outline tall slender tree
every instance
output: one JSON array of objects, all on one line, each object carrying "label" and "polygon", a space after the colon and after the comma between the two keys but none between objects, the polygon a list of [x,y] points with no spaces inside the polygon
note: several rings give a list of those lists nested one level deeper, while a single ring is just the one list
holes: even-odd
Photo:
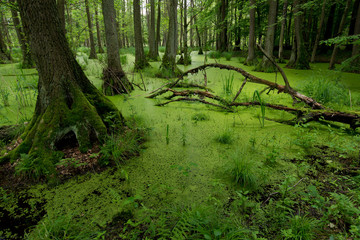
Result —
[{"label": "tall slender tree", "polygon": [[100,53],[104,53],[103,46],[102,48],[101,35],[99,21],[98,9],[98,5],[96,3],[95,8],[95,19],[97,35],[98,48],[98,52]]},{"label": "tall slender tree", "polygon": [[157,42],[156,41],[156,34],[155,29],[156,25],[155,12],[155,0],[150,0],[150,18],[149,37],[149,58],[152,60],[157,60],[159,55],[158,54],[156,46]]},{"label": "tall slender tree", "polygon": [[96,53],[95,44],[93,34],[93,26],[90,11],[89,1],[87,0],[85,0],[85,5],[87,17],[88,28],[90,44],[90,53],[89,58],[91,59],[95,59],[97,58]]},{"label": "tall slender tree", "polygon": [[255,23],[256,1],[254,0],[250,0],[250,20],[249,37],[248,50],[248,54],[247,58],[245,62],[245,65],[249,65],[252,66],[257,64],[258,63],[257,59],[255,55],[255,27],[256,21]]},{"label": "tall slender tree", "polygon": [[155,51],[158,55],[159,50],[158,52],[158,49],[161,42],[160,36],[161,37],[160,33],[161,19],[161,0],[158,0],[158,13],[157,17],[156,34],[156,40],[155,47],[156,47]]},{"label": "tall slender tree", "polygon": [[[273,56],[274,45],[275,35],[276,22],[277,14],[277,0],[268,0],[269,6],[268,23],[266,35],[265,40],[265,52],[266,52],[268,56]],[[262,62],[257,66],[257,70],[261,71],[270,72],[271,72],[275,71],[275,67],[272,63],[267,57],[263,56]]]},{"label": "tall slender tree", "polygon": [[325,17],[326,4],[327,0],[323,0],[322,8],[320,17],[319,26],[318,26],[316,35],[315,40],[313,47],[311,58],[310,62],[313,63],[315,62],[315,59],[318,46],[319,43],[322,30]]},{"label": "tall slender tree", "polygon": [[19,0],[19,7],[25,31],[29,37],[30,44],[39,75],[38,90],[38,95],[35,109],[32,119],[21,138],[21,144],[2,160],[11,158],[16,159],[22,153],[28,154],[34,159],[38,159],[40,163],[42,167],[47,167],[46,171],[54,171],[58,154],[54,151],[61,150],[63,141],[79,146],[80,151],[84,152],[96,142],[103,142],[107,132],[112,127],[103,121],[111,116],[120,129],[124,124],[123,118],[117,108],[91,84],[75,59],[67,43],[65,35],[61,28],[55,0]]},{"label": "tall slender tree", "polygon": [[103,86],[103,90],[106,95],[114,95],[122,93],[129,93],[133,88],[121,66],[118,41],[118,36],[116,28],[116,18],[114,4],[114,0],[102,0],[102,9],[104,20],[105,28],[105,32],[107,52],[107,67],[104,69],[103,74],[104,81]]},{"label": "tall slender tree", "polygon": [[[18,12],[13,6],[11,10],[12,17],[19,43],[20,43],[21,50],[23,59],[22,62],[22,68],[30,68],[34,67],[34,63],[29,49],[28,44],[27,36],[23,29]],[[15,0],[10,0],[11,3],[15,5],[16,4]]]},{"label": "tall slender tree", "polygon": [[283,62],[283,58],[284,44],[284,39],[286,23],[287,11],[288,5],[288,1],[286,0],[284,0],[283,5],[283,9],[281,23],[280,37],[279,42],[279,48],[278,57],[280,62]]},{"label": "tall slender tree", "polygon": [[144,52],[143,43],[142,32],[141,23],[140,2],[140,0],[133,0],[134,20],[134,25],[135,45],[135,64],[134,68],[137,69],[142,69],[148,66],[149,66],[149,64],[147,60]]},{"label": "tall slender tree", "polygon": [[162,63],[160,67],[160,72],[159,76],[163,76],[172,77],[178,76],[180,72],[176,65],[176,56],[178,44],[177,41],[177,0],[169,0],[169,23],[168,32],[167,36],[166,43],[165,53],[162,59]]}]

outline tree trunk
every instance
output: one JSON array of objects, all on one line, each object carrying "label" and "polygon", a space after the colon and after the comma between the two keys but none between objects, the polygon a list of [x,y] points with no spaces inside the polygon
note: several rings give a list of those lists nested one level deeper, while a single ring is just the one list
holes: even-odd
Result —
[{"label": "tree trunk", "polygon": [[220,11],[219,13],[220,15],[219,23],[218,23],[220,27],[219,42],[218,50],[222,52],[227,51],[228,51],[228,44],[227,25],[227,21],[226,17],[228,8],[228,0],[221,0]]},{"label": "tree trunk", "polygon": [[[34,63],[30,52],[28,48],[28,42],[26,33],[24,33],[23,29],[21,26],[20,18],[19,18],[17,10],[16,10],[13,8],[11,8],[11,12],[16,32],[20,45],[22,53],[23,59],[21,66],[23,68],[30,68],[34,67]],[[15,4],[15,0],[11,0],[11,4]]]},{"label": "tree trunk", "polygon": [[88,29],[89,33],[90,45],[90,54],[89,59],[95,59],[97,58],[93,34],[93,28],[91,18],[90,10],[89,5],[89,1],[87,0],[85,0],[85,5],[87,17]]},{"label": "tree trunk", "polygon": [[11,57],[9,53],[3,37],[2,32],[1,30],[0,32],[0,61],[1,65],[3,63],[8,63],[6,62],[11,61]]},{"label": "tree trunk", "polygon": [[324,22],[325,16],[326,4],[326,0],[323,0],[323,2],[322,7],[320,20],[319,25],[317,31],[315,40],[310,62],[313,63],[315,62],[316,53],[317,49],[319,43],[322,30],[322,27]]},{"label": "tree trunk", "polygon": [[203,50],[202,45],[201,38],[198,27],[196,24],[196,16],[194,19],[197,37],[198,39],[198,45],[199,49],[198,54],[201,55],[203,54]]},{"label": "tree trunk", "polygon": [[248,51],[248,55],[246,61],[245,60],[245,65],[253,66],[257,64],[258,63],[255,54],[255,17],[256,5],[256,1],[254,0],[250,0],[250,18],[249,23],[250,21],[249,36]]},{"label": "tree trunk", "polygon": [[168,36],[167,34],[165,53],[163,57],[161,67],[160,65],[161,76],[174,77],[179,75],[181,71],[177,68],[176,64],[177,42],[177,0],[169,0],[169,21]]},{"label": "tree trunk", "polygon": [[60,20],[61,27],[65,34],[66,34],[65,19],[65,0],[57,0],[57,7]]},{"label": "tree trunk", "polygon": [[150,19],[149,38],[149,58],[152,60],[157,60],[158,58],[158,54],[156,46],[156,42],[157,43],[155,38],[156,36],[155,27],[156,23],[155,14],[155,0],[150,0]]},{"label": "tree trunk", "polygon": [[113,120],[120,126],[124,124],[122,116],[115,106],[98,91],[89,81],[76,61],[67,43],[64,33],[61,28],[55,1],[41,0],[33,0],[31,1],[19,1],[19,7],[25,31],[28,35],[31,48],[39,75],[38,90],[38,95],[34,115],[30,123],[21,137],[22,141],[18,147],[5,157],[5,159],[17,159],[21,153],[29,154],[34,159],[38,158],[46,172],[55,172],[55,163],[60,159],[57,150],[62,150],[64,144],[78,145],[81,152],[85,152],[96,142],[103,142],[109,128],[103,120],[113,116]]},{"label": "tree trunk", "polygon": [[114,6],[114,0],[102,0],[102,9],[104,20],[105,28],[105,32],[107,51],[107,68],[103,72],[104,83],[103,84],[103,90],[106,95],[114,95],[122,93],[129,93],[133,88],[131,84],[128,80],[121,66],[119,51],[118,38],[116,27],[116,18]]},{"label": "tree trunk", "polygon": [[149,66],[149,64],[144,53],[143,43],[142,34],[141,22],[140,5],[140,0],[133,0],[134,18],[134,24],[135,44],[135,64],[134,68],[135,70],[142,69],[148,66]]},{"label": "tree trunk", "polygon": [[296,42],[296,36],[294,36],[293,39],[292,47],[291,52],[290,58],[286,66],[286,67],[291,68],[295,65],[296,59],[296,51],[297,53],[296,49],[297,51]]},{"label": "tree trunk", "polygon": [[[354,27],[354,35],[356,35],[360,34],[360,3],[358,6],[356,20]],[[352,57],[356,57],[355,56],[360,54],[360,45],[358,44],[353,44],[352,55]]]},{"label": "tree trunk", "polygon": [[187,36],[188,27],[189,23],[187,21],[187,1],[185,0],[183,2],[183,10],[184,18],[183,22],[184,26],[183,35],[183,52],[180,59],[179,58],[178,64],[182,64],[186,66],[191,64],[191,60],[190,53],[188,53]]},{"label": "tree trunk", "polygon": [[[273,56],[274,43],[276,23],[277,11],[277,0],[268,0],[269,4],[269,5],[268,26],[265,41],[265,51],[269,56]],[[275,67],[274,66],[269,59],[264,56],[261,63],[260,64],[257,69],[259,71],[269,72],[273,72],[275,71]]]},{"label": "tree trunk", "polygon": [[278,55],[280,63],[281,62],[283,62],[283,54],[284,36],[286,24],[287,10],[288,4],[287,0],[284,0],[283,7],[282,17],[281,26],[280,36],[279,43],[279,51]]},{"label": "tree trunk", "polygon": [[[343,15],[339,26],[337,36],[340,36],[342,33],[344,29],[345,24],[348,13],[348,10],[352,1],[351,0],[347,0]],[[329,68],[330,69],[334,69],[335,67],[335,63],[336,57],[338,50],[338,44],[335,44],[334,47],[330,61]]]},{"label": "tree trunk", "polygon": [[159,55],[158,51],[159,52],[158,48],[160,44],[161,40],[160,37],[161,37],[160,33],[161,19],[161,0],[158,0],[158,11],[156,32],[156,36],[155,51],[158,57]]},{"label": "tree trunk", "polygon": [[194,8],[194,0],[190,0],[190,7],[191,11],[190,22],[190,47],[192,48],[194,47],[193,30],[193,24],[194,26],[193,21],[194,23],[193,19],[193,16],[192,11]]},{"label": "tree trunk", "polygon": [[96,26],[97,36],[98,48],[98,52],[100,53],[104,53],[104,51],[102,47],[101,39],[101,35],[99,23],[98,18],[98,7],[96,3],[95,10],[95,18]]},{"label": "tree trunk", "polygon": [[294,12],[295,19],[294,20],[295,33],[296,39],[296,59],[294,67],[297,69],[310,69],[309,61],[307,52],[304,44],[303,33],[302,24],[303,26],[302,15],[300,14],[300,10],[301,0],[295,0],[294,3],[295,7]]}]

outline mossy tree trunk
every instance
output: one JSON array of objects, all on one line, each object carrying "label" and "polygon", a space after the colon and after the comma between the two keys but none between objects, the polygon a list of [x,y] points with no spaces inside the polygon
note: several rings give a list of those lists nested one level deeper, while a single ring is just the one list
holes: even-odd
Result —
[{"label": "mossy tree trunk", "polygon": [[89,2],[88,0],[85,0],[85,5],[87,18],[88,28],[90,43],[90,52],[89,59],[95,59],[97,58],[96,53],[95,44],[93,34],[93,26],[91,18]]},{"label": "mossy tree trunk", "polygon": [[107,51],[107,68],[104,69],[103,74],[104,83],[103,84],[103,90],[106,95],[114,95],[124,93],[129,93],[134,88],[127,78],[125,73],[122,68],[120,60],[119,47],[118,40],[118,36],[116,28],[116,16],[114,6],[114,0],[102,0],[102,10],[104,18],[105,30],[106,43]]},{"label": "mossy tree trunk", "polygon": [[246,58],[245,65],[247,65],[252,66],[257,64],[257,60],[255,54],[255,21],[256,1],[254,0],[250,0],[250,20],[249,36],[248,53],[247,60]]},{"label": "mossy tree trunk", "polygon": [[148,66],[149,66],[149,64],[147,60],[144,52],[143,43],[142,32],[141,21],[140,4],[140,0],[133,0],[134,22],[134,28],[135,48],[135,59],[134,70],[143,69]]},{"label": "mossy tree trunk", "polygon": [[61,27],[55,1],[41,0],[23,0],[18,3],[25,30],[29,37],[30,46],[34,57],[39,75],[38,90],[38,95],[34,114],[32,119],[21,138],[22,142],[7,158],[16,158],[22,153],[30,154],[32,157],[41,159],[51,165],[51,159],[54,154],[54,150],[61,150],[64,139],[69,143],[78,144],[80,150],[84,152],[96,142],[102,142],[109,128],[104,120],[111,117],[120,126],[124,124],[123,117],[114,105],[91,84],[76,61],[69,47]]},{"label": "mossy tree trunk", "polygon": [[[265,51],[269,56],[273,56],[274,45],[275,35],[276,22],[277,14],[277,0],[268,0],[269,6],[268,23],[266,35],[265,40]],[[267,57],[263,56],[262,62],[258,65],[256,70],[261,71],[268,72],[272,72],[277,71],[275,67]]]},{"label": "mossy tree trunk", "polygon": [[173,77],[178,76],[180,72],[176,65],[177,42],[177,0],[169,0],[169,21],[168,36],[167,34],[165,53],[162,59],[162,63],[160,67],[160,76]]},{"label": "mossy tree trunk", "polygon": [[[26,33],[21,25],[21,22],[16,9],[15,8],[11,8],[11,12],[13,21],[18,39],[21,49],[23,59],[22,62],[22,68],[30,68],[34,67],[34,63],[28,46],[28,37]],[[15,0],[10,0],[12,4],[16,4]]]},{"label": "mossy tree trunk", "polygon": [[156,35],[155,52],[156,52],[158,56],[159,54],[159,50],[158,48],[161,42],[160,36],[161,37],[160,33],[161,19],[161,0],[158,0],[158,13],[157,18]]}]

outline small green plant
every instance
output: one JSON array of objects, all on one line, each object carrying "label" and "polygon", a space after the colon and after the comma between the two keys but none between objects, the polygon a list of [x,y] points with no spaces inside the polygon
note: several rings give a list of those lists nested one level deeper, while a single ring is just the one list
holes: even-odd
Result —
[{"label": "small green plant", "polygon": [[66,159],[62,159],[55,165],[60,166],[75,168],[79,168],[78,167],[86,165],[86,163],[81,163],[78,159],[72,158],[64,158]]},{"label": "small green plant", "polygon": [[233,136],[232,132],[228,129],[225,130],[225,131],[215,138],[216,141],[222,144],[231,144],[233,141]]},{"label": "small green plant", "polygon": [[232,93],[233,88],[234,74],[226,76],[224,80],[223,81],[223,92],[227,95],[231,95]]},{"label": "small green plant", "polygon": [[167,124],[166,129],[166,143],[168,146],[169,142],[169,124]]},{"label": "small green plant", "polygon": [[296,215],[289,218],[289,229],[281,231],[283,236],[285,239],[302,240],[310,240],[314,239],[315,235],[315,230],[317,226],[318,221],[315,220],[307,217],[308,216],[302,216]]},{"label": "small green plant", "polygon": [[87,239],[100,239],[105,233],[105,231],[96,231],[92,228],[86,227],[79,223],[77,219],[69,214],[68,215],[64,215],[53,217],[48,216],[43,220],[29,233],[25,233],[25,239],[33,240],[42,239],[72,239],[76,240]]},{"label": "small green plant", "polygon": [[187,135],[186,126],[184,122],[182,125],[182,134],[181,139],[183,147],[184,146],[186,145],[187,137]]},{"label": "small green plant", "polygon": [[206,121],[210,119],[209,115],[208,115],[204,113],[195,113],[197,114],[193,114],[191,118],[192,120],[196,122],[201,121]]},{"label": "small green plant", "polygon": [[251,156],[243,151],[241,152],[237,152],[232,155],[230,164],[229,173],[234,183],[242,188],[247,190],[252,191],[256,190],[259,186],[259,181],[258,177],[255,172],[254,166],[254,161],[252,161]]},{"label": "small green plant", "polygon": [[265,121],[265,104],[263,100],[262,100],[258,91],[256,90],[255,89],[253,96],[253,100],[255,103],[256,99],[260,104],[261,110],[261,115],[259,116],[259,120],[261,127],[264,127]]},{"label": "small green plant", "polygon": [[18,162],[15,166],[15,175],[17,175],[31,179],[33,179],[37,180],[44,176],[48,175],[52,172],[54,172],[54,168],[53,163],[50,159],[44,159],[34,156],[26,154],[21,154]]},{"label": "small green plant", "polygon": [[274,166],[277,162],[277,160],[279,156],[279,150],[274,146],[273,145],[272,151],[267,154],[265,160],[265,164],[270,166]]},{"label": "small green plant", "polygon": [[4,88],[0,88],[0,94],[3,106],[6,107],[10,106],[9,99],[10,91],[9,93],[8,89]]}]

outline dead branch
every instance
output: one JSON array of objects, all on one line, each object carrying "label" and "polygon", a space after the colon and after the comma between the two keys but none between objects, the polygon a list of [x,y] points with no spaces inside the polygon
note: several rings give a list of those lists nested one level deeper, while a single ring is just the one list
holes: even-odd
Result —
[{"label": "dead branch", "polygon": [[180,98],[168,101],[169,102],[159,103],[161,104],[156,104],[156,106],[163,106],[173,102],[185,101],[200,102],[209,105],[222,108],[223,109],[230,111],[233,111],[230,108],[223,105],[216,104],[203,100],[204,99],[191,98],[183,97],[185,98]]}]

